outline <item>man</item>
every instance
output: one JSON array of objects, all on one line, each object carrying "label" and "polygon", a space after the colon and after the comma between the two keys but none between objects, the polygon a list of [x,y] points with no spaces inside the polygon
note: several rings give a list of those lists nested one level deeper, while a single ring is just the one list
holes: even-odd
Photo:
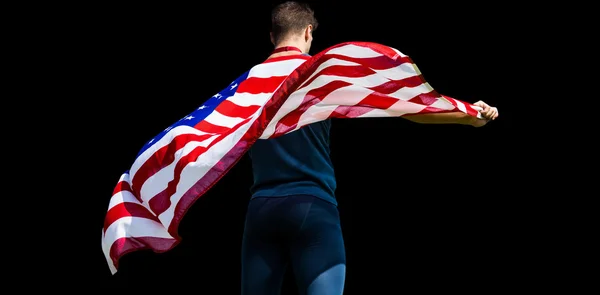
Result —
[{"label": "man", "polygon": [[[330,119],[308,125],[291,133],[273,139],[256,141],[249,152],[251,158],[255,182],[251,188],[252,196],[248,206],[242,245],[242,295],[261,295],[280,294],[284,274],[288,264],[292,269],[301,295],[343,294],[345,275],[345,249],[335,195],[336,183],[329,148]],[[312,34],[318,24],[313,11],[308,5],[295,2],[286,2],[275,7],[272,12],[272,23],[271,40],[276,49],[267,59],[292,57],[299,54],[308,54],[313,38]],[[444,123],[465,124],[479,127],[498,117],[497,110],[479,101],[476,105],[482,108],[481,112],[485,119],[480,119],[461,113],[414,115],[405,118],[418,123]]]}]

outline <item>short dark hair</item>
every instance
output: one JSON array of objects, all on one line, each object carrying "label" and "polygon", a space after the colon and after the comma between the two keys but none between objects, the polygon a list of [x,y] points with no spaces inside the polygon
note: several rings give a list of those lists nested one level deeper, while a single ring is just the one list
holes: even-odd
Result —
[{"label": "short dark hair", "polygon": [[314,15],[313,9],[306,3],[291,1],[287,1],[274,7],[271,13],[271,32],[273,37],[273,41],[277,44],[283,38],[287,37],[287,34],[299,32],[309,25],[313,25],[313,31],[317,28],[318,23]]}]

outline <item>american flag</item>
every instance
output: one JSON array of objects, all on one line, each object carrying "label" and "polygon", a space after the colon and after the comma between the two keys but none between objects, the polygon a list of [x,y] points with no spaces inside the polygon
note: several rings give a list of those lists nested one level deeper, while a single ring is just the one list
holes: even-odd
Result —
[{"label": "american flag", "polygon": [[272,138],[286,134],[312,123],[331,118],[397,117],[411,114],[461,111],[473,116],[481,117],[476,106],[439,94],[424,80],[422,75],[410,58],[393,48],[371,42],[346,42],[331,47],[313,56],[298,55],[273,58],[255,66],[205,102],[192,112],[164,130],[145,144],[128,171],[122,174],[110,199],[102,233],[102,248],[112,274],[116,273],[120,257],[132,251],[151,249],[157,253],[168,251],[179,243],[178,226],[188,209],[240,159],[256,140]]}]

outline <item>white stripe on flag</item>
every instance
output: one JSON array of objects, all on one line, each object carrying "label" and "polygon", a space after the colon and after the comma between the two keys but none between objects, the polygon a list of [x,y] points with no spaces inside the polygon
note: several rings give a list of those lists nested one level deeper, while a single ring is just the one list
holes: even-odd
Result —
[{"label": "white stripe on flag", "polygon": [[338,47],[334,48],[328,51],[327,54],[332,54],[343,55],[348,56],[354,58],[369,58],[381,56],[383,55],[369,48],[358,46],[352,44],[348,44]]}]

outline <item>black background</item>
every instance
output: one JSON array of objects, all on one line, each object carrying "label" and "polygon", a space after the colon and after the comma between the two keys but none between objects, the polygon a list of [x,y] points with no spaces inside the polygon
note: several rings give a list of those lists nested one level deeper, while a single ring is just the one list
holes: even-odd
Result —
[{"label": "black background", "polygon": [[[502,20],[521,18],[514,10],[488,3],[484,6],[451,2],[388,2],[310,1],[321,26],[315,31],[311,55],[345,41],[371,41],[391,46],[410,56],[419,67],[427,81],[440,93],[468,102],[481,100],[499,108],[500,118],[481,128],[456,125],[420,125],[400,118],[334,119],[332,134],[332,154],[338,181],[337,194],[347,250],[346,294],[388,294],[416,288],[424,293],[433,290],[460,291],[512,290],[517,285],[532,280],[535,252],[530,243],[534,222],[528,221],[528,203],[516,192],[522,169],[516,165],[520,147],[515,138],[515,102],[519,98],[514,86],[522,82],[515,73],[527,56],[506,53],[520,50],[516,31]],[[86,168],[73,172],[86,193],[85,226],[78,230],[85,239],[76,243],[81,253],[69,267],[72,278],[80,276],[94,288],[131,291],[187,291],[199,294],[238,294],[240,289],[240,247],[244,216],[252,178],[247,156],[189,210],[178,229],[183,242],[169,252],[161,254],[144,251],[128,254],[121,259],[118,274],[111,275],[101,250],[100,231],[112,191],[120,176],[133,162],[138,151],[147,140],[194,109],[241,74],[266,58],[272,49],[269,39],[270,9],[280,1],[234,2],[217,1],[191,5],[163,3],[90,7],[80,14],[84,42],[72,48],[88,55],[78,67],[86,69],[85,94],[97,114],[77,149],[95,151]],[[287,276],[285,291],[293,293],[294,283]]]}]

